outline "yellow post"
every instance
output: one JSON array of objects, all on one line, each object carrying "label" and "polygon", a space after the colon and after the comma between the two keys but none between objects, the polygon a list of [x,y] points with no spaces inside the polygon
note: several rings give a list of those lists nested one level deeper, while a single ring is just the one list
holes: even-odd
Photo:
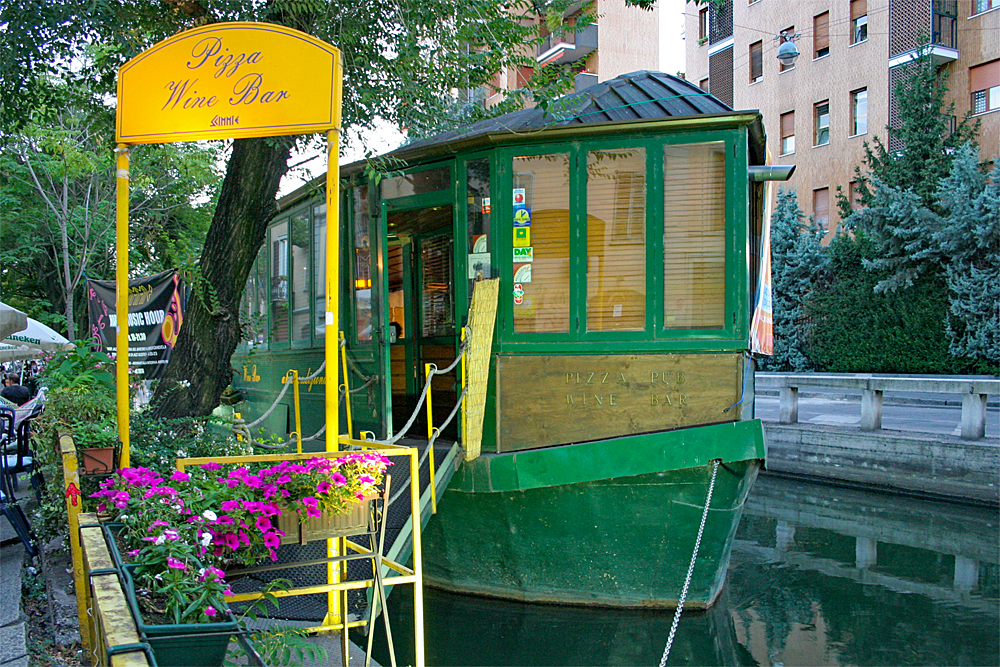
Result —
[{"label": "yellow post", "polygon": [[[352,437],[353,432],[351,399],[350,394],[350,389],[347,360],[346,346],[344,346],[341,355],[343,379],[342,387],[344,391],[345,408],[347,427],[347,436]],[[344,332],[340,330],[339,337],[342,343],[345,339]]]},{"label": "yellow post", "polygon": [[[325,324],[325,416],[326,430],[325,449],[329,452],[338,451],[340,435],[339,422],[338,380],[339,370],[338,358],[339,350],[339,306],[340,272],[339,259],[340,246],[339,205],[339,128],[327,130],[328,150],[328,162],[325,197],[327,222],[326,249],[326,301]],[[323,625],[341,624],[342,628],[341,647],[346,647],[347,639],[346,606],[337,592],[331,591],[327,593],[328,609]],[[336,100],[342,100],[342,60],[338,57],[335,61],[334,86]],[[327,563],[327,579],[329,584],[340,583],[339,568],[334,567],[334,563]],[[332,557],[340,555],[340,540],[327,539],[327,556]],[[348,651],[343,650],[345,665]]]},{"label": "yellow post", "polygon": [[286,381],[290,381],[294,382],[293,388],[294,396],[294,411],[297,447],[297,453],[302,453],[302,436],[301,417],[300,394],[300,390],[298,374],[298,370],[291,369],[286,376]]},{"label": "yellow post", "polygon": [[[464,348],[462,352],[461,369],[461,378],[460,391],[462,392],[461,423],[461,441],[463,448],[466,446],[466,431],[467,427],[466,418],[466,397],[465,392],[467,384],[467,372],[466,363],[467,357]],[[467,328],[463,326],[461,334],[461,341],[463,348],[467,338]]]},{"label": "yellow post", "polygon": [[419,502],[419,473],[413,471],[418,471],[418,454],[416,449],[411,449],[410,458],[411,482],[410,487],[412,527],[412,557],[413,571],[416,575],[414,582],[414,613],[415,663],[416,667],[424,667],[425,663],[424,655],[423,610],[421,532],[421,516]]},{"label": "yellow post", "polygon": [[79,518],[83,504],[81,491],[76,448],[73,438],[67,434],[59,434],[59,446],[62,459],[65,497],[71,543],[71,548],[81,641],[85,655],[89,655],[92,649],[93,641],[90,633],[91,627],[88,614],[89,602],[89,588],[84,569],[84,558],[81,546],[79,527]]},{"label": "yellow post", "polygon": [[128,294],[129,246],[128,231],[129,209],[129,145],[119,143],[117,147],[116,196],[117,205],[116,224],[116,314],[117,318],[116,359],[116,391],[119,433],[122,445],[119,465],[124,468],[130,466],[129,423],[128,341]]},{"label": "yellow post", "polygon": [[425,374],[427,378],[428,384],[426,399],[428,439],[428,445],[429,450],[427,453],[429,463],[431,498],[432,514],[436,514],[436,497],[435,474],[435,465],[433,447],[432,442],[434,437],[435,427],[433,426],[432,395],[431,364],[425,364]]}]

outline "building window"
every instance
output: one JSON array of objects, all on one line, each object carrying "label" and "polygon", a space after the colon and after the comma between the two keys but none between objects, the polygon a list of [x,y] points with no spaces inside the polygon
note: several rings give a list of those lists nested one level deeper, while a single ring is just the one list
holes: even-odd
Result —
[{"label": "building window", "polygon": [[[794,26],[789,26],[780,33],[779,45],[787,41],[795,34],[794,30]],[[779,72],[783,72],[794,68],[794,64],[785,64],[784,62],[780,62]]]},{"label": "building window", "polygon": [[860,89],[851,93],[852,123],[852,136],[867,134],[867,111],[868,107],[867,94],[867,89]]},{"label": "building window", "polygon": [[750,71],[749,80],[751,84],[762,79],[762,41],[758,41],[750,45],[749,50]]},{"label": "building window", "polygon": [[699,43],[702,44],[708,39],[709,33],[709,10],[707,7],[700,10],[698,15],[699,19]]},{"label": "building window", "polygon": [[977,114],[1000,109],[1000,59],[973,67],[969,69],[971,97],[971,112]]},{"label": "building window", "polygon": [[710,91],[709,90],[709,79],[707,78],[703,78],[699,83],[699,88],[706,92]]},{"label": "building window", "polygon": [[856,44],[866,41],[868,36],[868,27],[867,0],[851,0],[850,8],[851,14],[851,44]]},{"label": "building window", "polygon": [[830,125],[829,100],[815,104],[814,109],[815,129],[814,142],[814,146],[819,146],[829,144],[830,138]]},{"label": "building window", "polygon": [[787,155],[795,152],[795,146],[794,111],[785,113],[780,115],[780,155]]},{"label": "building window", "polygon": [[829,229],[829,189],[825,187],[813,190],[813,213],[814,221],[824,229]]},{"label": "building window", "polygon": [[985,12],[995,8],[1000,7],[1000,0],[974,0],[973,5],[973,15]]},{"label": "building window", "polygon": [[814,16],[813,29],[814,60],[829,55],[829,12],[825,12],[818,15]]},{"label": "building window", "polygon": [[850,181],[848,189],[848,194],[850,206],[854,210],[860,210],[861,208],[859,185],[857,181]]}]

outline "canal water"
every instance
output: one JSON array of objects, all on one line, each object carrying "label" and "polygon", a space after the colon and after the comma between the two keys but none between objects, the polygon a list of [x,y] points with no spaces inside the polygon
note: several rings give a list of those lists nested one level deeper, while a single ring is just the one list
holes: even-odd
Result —
[{"label": "canal water", "polygon": [[[672,649],[668,665],[748,665],[773,666],[866,665],[1000,665],[1000,542],[997,510],[904,497],[761,475],[753,490],[736,537],[726,587],[718,603],[706,612],[684,611]],[[673,616],[673,611],[639,611],[518,604],[425,590],[426,663],[434,666],[485,665],[659,665]],[[389,603],[398,661],[412,665],[412,599],[407,585],[393,591]],[[384,648],[374,656],[384,665],[390,664]],[[376,638],[384,637],[382,623],[377,624]]]}]

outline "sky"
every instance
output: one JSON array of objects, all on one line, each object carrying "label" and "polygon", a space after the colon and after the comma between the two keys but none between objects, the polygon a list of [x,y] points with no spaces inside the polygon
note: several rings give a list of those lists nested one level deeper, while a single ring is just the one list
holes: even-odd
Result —
[{"label": "sky", "polygon": [[[684,14],[685,0],[658,0],[660,8],[660,70],[670,74],[685,71]],[[403,136],[395,128],[386,122],[376,131],[366,133],[363,143],[355,141],[352,148],[347,148],[341,160],[341,164],[350,164],[363,158],[365,149],[376,155],[390,151],[402,144]],[[283,196],[293,191],[314,176],[324,173],[326,166],[324,158],[317,155],[301,169],[290,172],[283,178],[278,196]],[[311,155],[293,158],[292,163],[300,162]]]}]

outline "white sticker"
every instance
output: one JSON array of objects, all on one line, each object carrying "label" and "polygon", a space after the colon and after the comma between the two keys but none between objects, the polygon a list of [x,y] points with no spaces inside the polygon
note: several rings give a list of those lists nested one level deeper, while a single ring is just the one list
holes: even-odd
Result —
[{"label": "white sticker", "polygon": [[484,253],[470,253],[468,256],[468,279],[474,279],[491,278],[491,257],[489,252]]},{"label": "white sticker", "polygon": [[523,264],[515,269],[514,280],[518,283],[532,283],[532,264]]},{"label": "white sticker", "polygon": [[528,263],[533,262],[533,247],[527,247],[519,248],[517,247],[513,248],[513,261],[516,263]]},{"label": "white sticker", "polygon": [[332,326],[334,323],[334,315],[332,311],[325,311],[325,324],[328,326]]}]

